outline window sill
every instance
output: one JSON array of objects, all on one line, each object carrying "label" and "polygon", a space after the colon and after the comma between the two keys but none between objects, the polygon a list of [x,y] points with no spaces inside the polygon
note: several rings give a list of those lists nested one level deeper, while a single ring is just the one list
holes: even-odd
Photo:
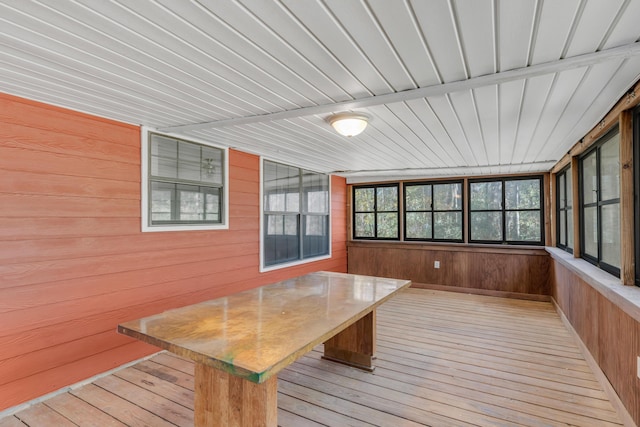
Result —
[{"label": "window sill", "polygon": [[278,264],[271,265],[267,266],[263,266],[261,261],[260,273],[263,273],[271,271],[276,270],[292,267],[319,261],[330,259],[333,256],[330,254],[326,255],[323,255],[316,257],[299,260]]},{"label": "window sill", "polygon": [[609,300],[638,322],[640,322],[640,287],[636,286],[625,286],[620,283],[620,279],[608,273],[580,258],[576,258],[571,254],[561,249],[553,247],[545,247],[546,250],[554,260],[570,270]]},{"label": "window sill", "polygon": [[534,254],[547,256],[544,246],[532,245],[485,244],[454,242],[436,242],[414,241],[365,240],[352,239],[347,242],[347,247],[375,247],[395,249],[434,250],[442,251],[463,252],[503,253],[508,254],[523,254],[530,255]]}]

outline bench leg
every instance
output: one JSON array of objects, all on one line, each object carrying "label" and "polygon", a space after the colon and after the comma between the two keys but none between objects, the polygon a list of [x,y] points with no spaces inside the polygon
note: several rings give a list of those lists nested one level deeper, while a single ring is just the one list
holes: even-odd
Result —
[{"label": "bench leg", "polygon": [[262,384],[257,384],[208,366],[196,363],[195,372],[195,404],[194,427],[277,427],[277,376],[272,376]]},{"label": "bench leg", "polygon": [[375,310],[370,313],[335,336],[324,343],[324,354],[323,358],[329,360],[352,366],[369,371],[374,371],[373,361],[376,348],[375,335],[376,337],[376,317]]}]

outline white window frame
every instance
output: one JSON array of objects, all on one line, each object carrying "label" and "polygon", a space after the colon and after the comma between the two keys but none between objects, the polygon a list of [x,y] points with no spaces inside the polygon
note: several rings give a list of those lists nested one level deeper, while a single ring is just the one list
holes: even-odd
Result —
[{"label": "white window frame", "polygon": [[328,201],[328,220],[329,224],[328,229],[328,254],[284,263],[267,266],[264,265],[264,234],[266,225],[264,222],[264,162],[267,161],[284,164],[302,169],[302,167],[263,157],[260,157],[260,200],[259,204],[260,214],[260,271],[261,273],[300,265],[315,262],[332,258],[332,206],[331,202],[332,194],[332,179],[331,175],[327,174],[328,178],[328,190],[329,194]]},{"label": "white window frame", "polygon": [[[174,134],[164,134],[147,127],[141,127],[141,229],[143,232],[195,231],[210,230],[224,230],[229,229],[229,152],[228,147],[219,146],[196,138],[179,136]],[[212,147],[223,151],[223,162],[224,168],[222,188],[223,190],[223,196],[222,219],[221,223],[212,224],[164,225],[149,225],[149,146],[152,133],[172,138],[176,138],[183,139],[187,141]]]}]

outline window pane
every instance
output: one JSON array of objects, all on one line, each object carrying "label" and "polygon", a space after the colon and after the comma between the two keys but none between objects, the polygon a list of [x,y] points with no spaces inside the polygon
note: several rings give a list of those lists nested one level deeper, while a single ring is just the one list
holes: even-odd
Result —
[{"label": "window pane", "polygon": [[398,187],[393,187],[378,187],[376,190],[376,198],[377,204],[376,208],[378,212],[385,211],[398,211]]},{"label": "window pane", "polygon": [[493,182],[478,182],[470,183],[470,210],[491,210],[495,209],[497,210],[502,209],[502,182],[498,181]]},{"label": "window pane", "polygon": [[375,232],[374,228],[375,220],[375,213],[355,213],[355,237],[375,237]]},{"label": "window pane", "polygon": [[181,180],[200,181],[201,175],[201,166],[200,162],[189,162],[181,160],[178,163],[178,178]]},{"label": "window pane", "polygon": [[170,221],[172,218],[172,205],[175,198],[175,185],[171,184],[156,182],[151,182],[151,213],[150,211],[151,221]]},{"label": "window pane", "polygon": [[558,208],[562,208],[566,207],[566,201],[567,203],[566,196],[565,185],[566,173],[562,173],[557,176],[557,180]]},{"label": "window pane", "polygon": [[222,150],[204,146],[200,148],[202,149],[201,173],[201,181],[209,183],[222,184],[223,176],[223,154]]},{"label": "window pane", "polygon": [[558,243],[561,245],[566,246],[567,244],[566,221],[567,218],[566,211],[562,210],[564,211],[559,211],[558,219],[559,229]]},{"label": "window pane", "polygon": [[329,199],[329,176],[308,172],[303,172],[303,181],[304,209],[306,212],[319,213],[328,213]]},{"label": "window pane", "polygon": [[431,239],[432,237],[431,212],[406,212],[406,238],[411,239]]},{"label": "window pane", "polygon": [[197,186],[185,185],[177,185],[177,188],[179,200],[179,204],[178,219],[181,221],[200,221],[204,220],[205,214],[205,195],[201,188]]},{"label": "window pane", "polygon": [[397,213],[377,213],[377,238],[398,238],[398,217]]},{"label": "window pane", "polygon": [[506,231],[507,235],[506,240],[510,241],[531,242],[541,242],[541,234],[540,211],[510,211],[506,213]]},{"label": "window pane", "polygon": [[619,134],[615,134],[612,138],[603,145],[600,150],[600,177],[601,175],[600,188],[601,195],[600,199],[602,201],[619,198],[620,190],[620,175],[619,152]]},{"label": "window pane", "polygon": [[152,176],[171,178],[177,178],[178,141],[157,135],[152,135],[150,147],[151,149],[150,168],[150,172]]},{"label": "window pane", "polygon": [[434,239],[458,240],[462,240],[462,212],[434,212]]},{"label": "window pane", "polygon": [[597,202],[598,201],[597,194],[597,178],[596,155],[595,149],[593,152],[583,159],[582,164],[583,192],[583,198],[585,204]]},{"label": "window pane", "polygon": [[263,210],[273,212],[299,212],[300,207],[299,202],[300,187],[299,176],[300,169],[273,162],[265,161],[263,165],[263,184],[264,202]]},{"label": "window pane", "polygon": [[502,241],[503,238],[502,233],[502,212],[471,212],[470,215],[471,240],[496,241]]},{"label": "window pane", "polygon": [[602,261],[616,267],[620,267],[620,215],[619,204],[615,203],[602,206],[602,247]]},{"label": "window pane", "polygon": [[354,208],[356,212],[370,212],[374,211],[375,201],[375,188],[354,188],[355,200],[355,204]]},{"label": "window pane", "polygon": [[573,197],[572,180],[571,169],[568,169],[566,173],[565,172],[566,180],[566,206],[568,207],[572,207],[573,205]]},{"label": "window pane", "polygon": [[329,196],[328,191],[310,191],[305,193],[306,197],[306,211],[310,213],[328,213],[328,200]]},{"label": "window pane", "polygon": [[584,244],[585,248],[585,253],[594,257],[598,257],[598,239],[597,232],[598,228],[597,223],[597,207],[593,206],[594,207],[586,207],[584,210],[584,234],[585,240]]},{"label": "window pane", "polygon": [[433,187],[433,210],[462,210],[462,183],[449,183],[447,184],[435,184]]},{"label": "window pane", "polygon": [[205,209],[205,220],[220,221],[221,219],[221,213],[220,209],[221,205],[220,189],[213,189],[208,193],[207,193],[205,198],[206,202]]},{"label": "window pane", "polygon": [[405,187],[405,194],[406,208],[407,212],[416,211],[422,211],[431,210],[432,200],[431,185],[411,185]]},{"label": "window pane", "polygon": [[265,265],[271,265],[284,262],[293,261],[299,259],[299,239],[297,234],[298,224],[298,215],[265,215],[265,222],[266,224],[263,244],[264,248],[263,252]]},{"label": "window pane", "polygon": [[304,217],[303,244],[303,258],[323,255],[328,254],[329,250],[328,227],[328,216],[322,215],[310,215]]},{"label": "window pane", "polygon": [[540,201],[540,180],[536,179],[530,180],[513,180],[505,182],[505,208],[510,210],[523,209],[539,209],[541,204]]},{"label": "window pane", "polygon": [[573,226],[573,214],[572,209],[568,209],[567,212],[567,247],[572,248],[574,243],[573,237],[574,233]]}]

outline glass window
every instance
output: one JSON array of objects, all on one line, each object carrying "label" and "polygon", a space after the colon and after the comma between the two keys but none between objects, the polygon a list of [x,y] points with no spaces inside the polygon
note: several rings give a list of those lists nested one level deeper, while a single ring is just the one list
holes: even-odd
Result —
[{"label": "glass window", "polygon": [[329,176],[278,163],[265,160],[263,166],[263,254],[264,266],[270,266],[312,258],[329,254],[330,246],[329,213]]},{"label": "glass window", "polygon": [[581,158],[581,189],[582,247],[582,257],[613,274],[619,275],[620,263],[620,173],[619,150],[619,133],[617,127],[608,133],[587,153]]},{"label": "glass window", "polygon": [[452,241],[463,242],[462,181],[457,182],[411,183],[405,184],[404,189],[405,240],[415,240]]},{"label": "glass window", "polygon": [[148,227],[192,226],[223,223],[224,165],[224,150],[201,144],[152,133],[150,133],[147,156],[148,164],[148,175],[146,179],[148,186],[146,202]]},{"label": "glass window", "polygon": [[469,182],[469,241],[484,243],[539,244],[543,244],[543,221],[542,178],[538,177],[528,178],[518,178],[487,180],[474,180]]},{"label": "glass window", "polygon": [[557,246],[573,253],[573,234],[572,187],[572,177],[570,167],[563,170],[556,175],[556,205],[557,227],[556,231],[557,235]]},{"label": "glass window", "polygon": [[390,185],[386,185],[355,187],[353,189],[353,235],[354,239],[399,239],[399,215],[398,211],[399,187],[397,183]]}]

